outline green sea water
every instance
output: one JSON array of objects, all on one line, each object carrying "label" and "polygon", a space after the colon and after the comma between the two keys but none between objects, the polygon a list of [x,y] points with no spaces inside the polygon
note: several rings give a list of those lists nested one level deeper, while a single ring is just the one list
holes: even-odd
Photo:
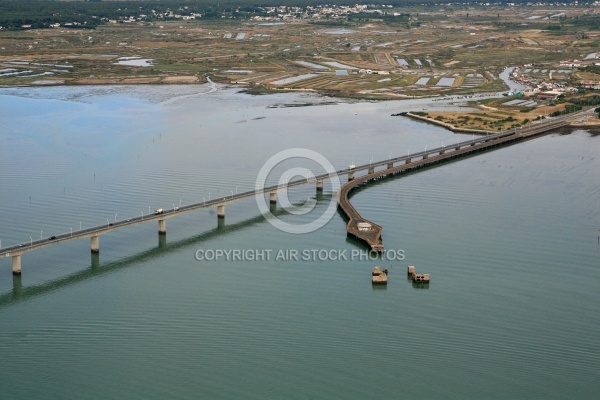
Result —
[{"label": "green sea water", "polygon": [[[0,260],[0,399],[191,399],[333,399],[397,398],[416,399],[593,399],[599,391],[600,337],[600,141],[589,133],[578,129],[569,134],[554,134],[369,186],[352,196],[353,205],[367,218],[382,225],[387,259],[364,259],[365,246],[346,237],[344,218],[338,213],[322,228],[305,235],[285,234],[264,220],[253,198],[229,204],[224,222],[217,219],[216,210],[203,210],[168,220],[167,236],[159,236],[154,222],[102,235],[99,256],[90,256],[88,240],[68,242],[23,255],[21,277],[12,277],[10,258]],[[2,247],[139,215],[160,207],[167,208],[253,189],[260,166],[272,155],[289,148],[307,148],[323,154],[338,169],[407,154],[469,137],[390,114],[402,111],[448,106],[423,100],[370,103],[360,102],[331,104],[332,99],[296,94],[251,97],[226,88],[213,93],[203,86],[147,87],[0,89],[0,237]],[[309,185],[290,192],[293,202],[308,198],[318,201],[314,211],[305,215],[289,215],[279,205],[276,213],[284,222],[305,223],[324,211],[334,195],[327,184],[321,196]],[[231,250],[266,256],[253,260],[198,260],[196,255]],[[432,276],[429,287],[414,287],[405,274],[408,264]],[[387,287],[373,287],[369,273],[377,263],[391,270]]]}]

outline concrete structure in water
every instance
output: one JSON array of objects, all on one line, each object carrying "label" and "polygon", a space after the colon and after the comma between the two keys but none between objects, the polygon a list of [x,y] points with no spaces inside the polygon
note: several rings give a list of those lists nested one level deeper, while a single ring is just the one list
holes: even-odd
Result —
[{"label": "concrete structure in water", "polygon": [[[308,180],[300,180],[249,191],[198,203],[162,211],[158,214],[141,215],[141,216],[51,237],[0,249],[0,257],[12,257],[12,271],[14,275],[20,275],[22,271],[22,255],[33,250],[71,240],[90,238],[90,249],[92,254],[98,254],[100,250],[100,236],[119,229],[151,221],[158,221],[158,231],[160,235],[166,235],[166,219],[201,209],[217,207],[218,220],[222,222],[225,216],[225,205],[249,197],[269,195],[270,203],[276,203],[277,191],[315,182],[316,192],[322,192],[324,181],[333,177],[347,174],[349,180],[337,193],[338,204],[349,218],[346,229],[349,234],[367,242],[373,251],[383,251],[380,226],[361,217],[350,203],[349,198],[350,192],[360,185],[398,174],[436,164],[440,162],[518,142],[569,124],[571,120],[579,118],[583,112],[579,112],[549,120],[527,128],[505,132],[500,134],[481,137],[453,145],[359,166],[351,165],[347,169],[323,174]],[[366,170],[366,174],[357,178],[355,174]],[[378,171],[381,166],[386,168]]]},{"label": "concrete structure in water", "polygon": [[129,219],[106,224],[69,233],[35,240],[15,246],[0,249],[0,256],[5,258],[12,257],[12,271],[14,275],[22,275],[22,255],[40,248],[61,243],[67,241],[85,238],[90,238],[90,252],[97,255],[100,251],[100,236],[107,234],[115,230],[152,221],[157,221],[159,235],[165,236],[167,231],[167,219],[200,209],[216,207],[219,224],[224,223],[226,205],[239,200],[256,196],[263,196],[268,193],[270,202],[273,207],[277,203],[277,191],[310,183],[314,183],[318,194],[323,191],[323,182],[337,173],[333,172],[321,175],[311,180],[304,180],[291,182],[284,184],[267,187],[261,190],[254,190],[228,196],[185,206],[175,207],[171,210],[159,209],[152,214],[144,215]]},{"label": "concrete structure in water", "polygon": [[96,236],[91,236],[91,252],[94,253],[99,253],[100,248],[99,243],[100,245],[99,240],[100,236],[98,235],[94,235]]},{"label": "concrete structure in water", "polygon": [[430,281],[430,274],[419,274],[416,272],[416,268],[413,266],[408,266],[407,269],[407,273],[411,278],[414,284],[415,283],[427,283],[427,285]]},{"label": "concrete structure in water", "polygon": [[[370,246],[371,251],[382,252],[384,247],[381,237],[382,227],[362,217],[350,202],[349,197],[351,192],[357,188],[370,182],[375,181],[462,157],[516,143],[548,132],[554,129],[570,124],[571,120],[579,118],[583,112],[578,112],[554,119],[543,124],[539,124],[525,128],[515,129],[497,134],[483,136],[451,145],[427,150],[409,155],[375,163],[371,163],[359,167],[351,166],[348,182],[341,187],[337,195],[338,204],[348,218],[346,229],[348,234],[366,242]],[[354,177],[354,171],[367,170],[366,175]],[[371,229],[365,229],[366,224],[371,224]],[[381,170],[376,170],[376,167],[386,166]],[[394,166],[397,162],[400,165]],[[352,172],[352,179],[349,178]]]},{"label": "concrete structure in water", "polygon": [[388,269],[382,270],[379,266],[375,266],[372,272],[372,284],[387,284],[388,278]]}]

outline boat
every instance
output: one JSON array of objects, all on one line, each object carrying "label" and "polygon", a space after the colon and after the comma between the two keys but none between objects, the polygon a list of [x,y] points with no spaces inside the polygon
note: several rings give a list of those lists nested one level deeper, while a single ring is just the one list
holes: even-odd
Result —
[{"label": "boat", "polygon": [[372,284],[387,284],[387,278],[388,270],[386,269],[385,268],[382,272],[381,267],[377,266],[373,268],[372,275]]}]

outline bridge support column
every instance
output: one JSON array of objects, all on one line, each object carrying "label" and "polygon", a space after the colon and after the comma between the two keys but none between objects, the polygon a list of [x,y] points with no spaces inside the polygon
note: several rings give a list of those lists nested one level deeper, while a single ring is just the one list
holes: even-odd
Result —
[{"label": "bridge support column", "polygon": [[225,216],[225,205],[222,204],[217,206],[217,212],[218,218],[224,218]]},{"label": "bridge support column", "polygon": [[457,146],[456,148],[455,146],[455,150],[457,150],[457,151],[461,149],[461,146]]},{"label": "bridge support column", "polygon": [[166,219],[159,219],[158,222],[158,232],[161,234],[166,234]]},{"label": "bridge support column", "polygon": [[12,271],[13,275],[21,275],[21,255],[16,255],[12,256]]},{"label": "bridge support column", "polygon": [[387,169],[389,169],[393,168],[393,162],[389,162],[387,165]]},{"label": "bridge support column", "polygon": [[323,180],[321,179],[319,180],[317,180],[316,185],[316,191],[318,192],[322,192],[323,190]]},{"label": "bridge support column", "polygon": [[158,243],[158,247],[159,249],[163,249],[166,248],[167,242],[167,235],[165,234],[159,234]]},{"label": "bridge support column", "polygon": [[405,164],[409,164],[411,162],[411,158],[406,158],[405,163]]},{"label": "bridge support column", "polygon": [[91,252],[94,253],[99,253],[99,237],[98,235],[96,236],[92,236],[91,239]]},{"label": "bridge support column", "polygon": [[445,150],[440,150],[439,154],[442,155],[445,153]]},{"label": "bridge support column", "polygon": [[423,155],[422,159],[424,160],[428,158],[429,154],[427,154],[427,153]]},{"label": "bridge support column", "polygon": [[350,181],[354,179],[354,171],[350,171],[348,174],[348,181]]},{"label": "bridge support column", "polygon": [[22,284],[21,275],[13,275],[13,287],[12,298],[16,300],[22,297]]},{"label": "bridge support column", "polygon": [[276,204],[277,202],[277,192],[270,192],[269,194],[269,198],[270,204]]},{"label": "bridge support column", "polygon": [[91,253],[91,268],[93,271],[97,271],[98,270],[100,266],[100,262],[99,253]]},{"label": "bridge support column", "polygon": [[368,174],[370,174],[374,173],[374,167],[369,167],[368,172]]}]

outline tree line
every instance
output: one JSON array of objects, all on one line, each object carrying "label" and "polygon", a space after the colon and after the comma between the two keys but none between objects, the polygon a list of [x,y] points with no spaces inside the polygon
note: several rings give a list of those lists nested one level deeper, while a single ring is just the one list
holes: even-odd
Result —
[{"label": "tree line", "polygon": [[[53,24],[75,23],[80,27],[93,28],[110,20],[120,20],[131,17],[137,18],[141,15],[145,15],[147,20],[170,19],[166,14],[170,11],[190,14],[193,13],[202,14],[202,18],[220,18],[224,15],[233,18],[243,18],[254,15],[262,15],[265,7],[292,6],[302,7],[327,5],[352,6],[362,2],[355,0],[197,0],[85,0],[62,1],[54,0],[1,0],[0,5],[0,26],[6,29],[21,29],[23,25],[29,25],[33,28],[45,28]],[[448,4],[448,1],[434,0],[370,0],[362,4],[375,5],[390,5],[394,7],[441,4]],[[509,3],[526,4],[525,0],[501,0],[494,3]],[[461,7],[467,4],[479,4],[479,1],[467,1],[455,3]],[[575,0],[564,0],[563,3],[575,2]]]}]

